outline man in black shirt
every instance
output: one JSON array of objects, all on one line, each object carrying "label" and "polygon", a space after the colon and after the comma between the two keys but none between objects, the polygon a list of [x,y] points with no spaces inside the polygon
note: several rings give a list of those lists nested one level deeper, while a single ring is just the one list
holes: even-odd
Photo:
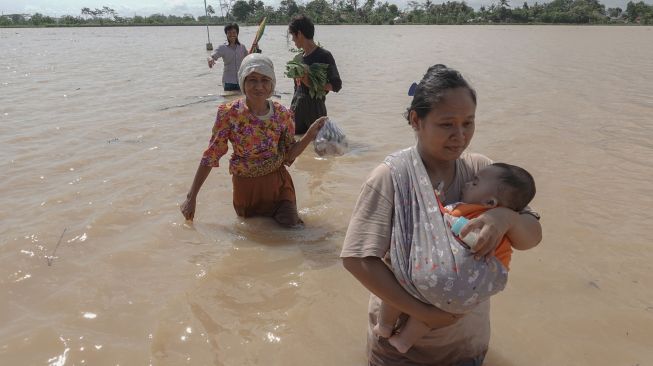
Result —
[{"label": "man in black shirt", "polygon": [[[304,64],[309,65],[316,63],[321,63],[328,64],[327,75],[327,83],[324,88],[327,92],[332,91],[337,92],[341,89],[342,84],[334,58],[329,51],[317,45],[313,40],[315,29],[313,22],[307,17],[302,14],[293,18],[289,26],[289,32],[292,36],[295,46],[303,50],[302,56]],[[304,134],[312,123],[320,117],[327,115],[325,101],[325,97],[311,99],[307,85],[311,85],[308,77],[296,80],[294,93],[291,105],[291,109],[295,115],[295,134]]]}]

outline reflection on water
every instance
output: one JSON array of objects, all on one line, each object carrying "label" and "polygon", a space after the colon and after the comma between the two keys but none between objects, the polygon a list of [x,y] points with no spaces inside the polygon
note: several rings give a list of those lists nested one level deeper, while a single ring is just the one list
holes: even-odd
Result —
[{"label": "reflection on water", "polygon": [[[493,333],[489,365],[645,365],[653,356],[646,340],[653,334],[653,299],[649,224],[653,205],[651,124],[653,85],[651,27],[425,26],[318,26],[316,38],[335,55],[344,83],[342,92],[327,95],[329,113],[348,136],[351,151],[340,157],[319,158],[311,147],[289,168],[297,191],[298,207],[306,226],[303,230],[280,229],[270,218],[241,219],[234,215],[226,160],[210,174],[199,197],[195,223],[186,226],[178,210],[211,134],[217,104],[230,98],[220,95],[221,64],[207,71],[202,29],[195,27],[78,28],[70,29],[0,29],[3,50],[0,55],[0,188],[0,230],[0,365],[114,364],[205,365],[364,365],[367,291],[342,269],[338,257],[350,214],[364,178],[389,153],[414,143],[414,136],[402,115],[410,101],[405,91],[434,62],[459,68],[478,90],[477,131],[470,150],[525,167],[534,174],[539,190],[533,206],[543,214],[544,242],[535,250],[515,253],[508,288],[493,300]],[[286,39],[286,27],[267,27],[265,52],[276,65],[278,102],[290,106],[292,82],[283,75],[285,62],[292,58]],[[255,27],[241,27],[241,39],[252,39]]]}]

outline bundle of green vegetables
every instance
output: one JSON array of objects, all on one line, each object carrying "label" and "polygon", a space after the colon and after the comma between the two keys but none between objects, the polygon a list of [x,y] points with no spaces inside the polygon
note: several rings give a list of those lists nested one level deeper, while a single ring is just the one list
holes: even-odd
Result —
[{"label": "bundle of green vegetables", "polygon": [[325,86],[328,82],[327,75],[328,64],[320,63],[314,63],[309,66],[305,65],[302,61],[301,55],[300,54],[286,64],[286,70],[285,74],[287,77],[295,79],[304,77],[304,76],[308,68],[308,77],[310,81],[310,85],[308,87],[311,98],[323,98],[326,94]]}]

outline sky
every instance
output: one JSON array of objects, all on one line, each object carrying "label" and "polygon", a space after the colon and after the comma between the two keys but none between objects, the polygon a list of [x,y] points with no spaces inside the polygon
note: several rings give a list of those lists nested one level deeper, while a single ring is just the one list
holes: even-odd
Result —
[{"label": "sky", "polygon": [[[120,16],[129,17],[136,15],[146,16],[157,13],[168,15],[179,15],[190,14],[197,16],[204,14],[204,0],[74,0],[0,0],[0,14],[12,14],[16,13],[27,14],[39,13],[51,16],[71,15],[76,16],[81,14],[81,8],[86,7],[93,9],[107,6],[115,10]],[[618,7],[625,9],[627,0],[598,0],[607,7]],[[477,9],[482,5],[488,6],[493,3],[498,3],[498,0],[466,0],[467,4]],[[396,4],[401,9],[405,9],[408,0],[386,0],[390,3]],[[213,6],[219,14],[219,0],[207,0],[207,4]],[[267,5],[277,8],[280,0],[262,0]],[[524,0],[511,0],[510,3],[514,6],[521,6]],[[295,0],[299,3],[305,3],[311,0]],[[433,3],[440,3],[447,0],[434,0]],[[648,4],[652,4],[653,0],[643,0]],[[552,0],[539,0],[541,4]],[[528,0],[531,5],[536,0]],[[416,0],[422,2],[424,0]]]}]

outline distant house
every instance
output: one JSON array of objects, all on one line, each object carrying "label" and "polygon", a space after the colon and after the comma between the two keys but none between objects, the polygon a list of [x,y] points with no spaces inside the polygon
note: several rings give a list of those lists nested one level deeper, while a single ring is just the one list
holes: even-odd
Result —
[{"label": "distant house", "polygon": [[17,18],[28,21],[31,20],[32,14],[2,14],[1,13],[0,18],[6,18],[12,20],[16,18]]}]

